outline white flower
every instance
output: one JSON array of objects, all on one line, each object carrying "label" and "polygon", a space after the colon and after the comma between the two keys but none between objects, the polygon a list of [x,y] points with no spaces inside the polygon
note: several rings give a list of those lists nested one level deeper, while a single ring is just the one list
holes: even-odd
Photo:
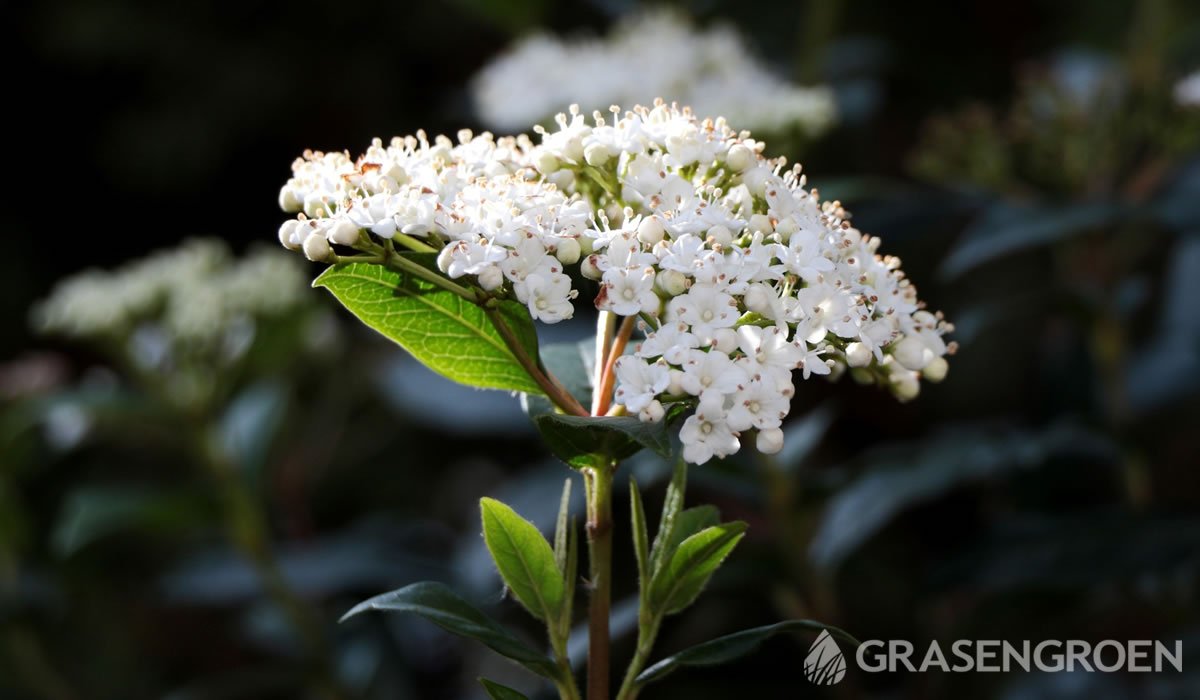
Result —
[{"label": "white flower", "polygon": [[664,362],[647,362],[638,358],[626,356],[618,359],[614,366],[618,383],[615,395],[616,401],[626,406],[628,411],[636,413],[641,411],[651,404],[655,398],[666,390],[670,382],[669,369]]},{"label": "white flower", "polygon": [[790,381],[790,373],[798,367],[806,355],[796,342],[788,340],[787,335],[777,327],[762,328],[748,325],[737,329],[739,347],[745,355],[744,362],[750,374],[772,377],[780,381]]},{"label": "white flower", "polygon": [[659,297],[654,293],[655,270],[650,266],[642,269],[610,268],[604,275],[602,281],[605,291],[599,307],[622,316],[633,316],[644,312],[657,315],[659,304]]},{"label": "white flower", "polygon": [[553,323],[570,318],[573,314],[573,307],[570,300],[575,295],[570,285],[570,278],[562,274],[553,274],[547,275],[531,274],[516,288],[521,291],[517,294],[526,304],[531,314],[535,319],[548,323]]},{"label": "white flower", "polygon": [[740,446],[737,436],[726,421],[726,413],[718,402],[702,402],[696,413],[688,418],[680,430],[680,438],[683,445],[683,458],[688,462],[701,465],[714,457],[724,457],[736,453]]},{"label": "white flower", "polygon": [[774,384],[755,379],[739,389],[732,397],[732,404],[727,413],[727,421],[731,429],[738,431],[747,430],[751,428],[766,429],[776,428],[780,426],[790,407],[790,395],[784,396]]},{"label": "white flower", "polygon": [[729,356],[719,351],[710,351],[692,350],[683,366],[683,374],[680,380],[680,387],[689,394],[700,397],[710,394],[724,395],[733,393],[750,380],[749,376],[731,360]]},{"label": "white flower", "polygon": [[687,293],[673,298],[668,306],[668,318],[679,320],[691,326],[691,332],[704,342],[710,341],[718,328],[730,328],[736,323],[738,316],[736,303],[730,295],[719,291],[709,285],[694,285]]},{"label": "white flower", "polygon": [[669,364],[678,366],[684,364],[689,356],[689,351],[699,346],[699,341],[694,334],[690,333],[686,324],[682,323],[667,323],[655,331],[648,333],[646,338],[639,346],[636,353],[639,357],[648,358],[663,357]]}]

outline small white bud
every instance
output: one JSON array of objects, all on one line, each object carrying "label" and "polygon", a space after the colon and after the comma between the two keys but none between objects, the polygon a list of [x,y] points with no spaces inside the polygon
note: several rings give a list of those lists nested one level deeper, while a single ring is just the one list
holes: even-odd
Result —
[{"label": "small white bud", "polygon": [[586,236],[582,236],[576,239],[581,248],[581,256],[590,256],[594,251],[594,244],[595,242],[593,238]]},{"label": "small white bud", "polygon": [[760,430],[756,438],[756,446],[759,452],[766,454],[775,454],[781,451],[784,443],[784,434],[782,430],[777,427],[772,429]]},{"label": "small white bud", "polygon": [[761,232],[765,234],[769,234],[773,232],[773,227],[771,223],[770,217],[764,214],[756,214],[751,216],[749,223],[749,229],[752,233],[757,232]]},{"label": "small white bud", "polygon": [[290,250],[296,251],[302,249],[302,243],[296,235],[300,230],[302,225],[300,221],[294,219],[283,222],[279,230],[279,240],[284,247]]},{"label": "small white bud", "polygon": [[499,267],[494,265],[486,268],[478,274],[478,284],[486,291],[492,291],[501,286],[504,280],[503,274]]},{"label": "small white bud", "polygon": [[310,260],[316,262],[324,262],[330,259],[332,252],[328,241],[323,235],[316,233],[312,233],[304,239],[303,250],[306,257]]},{"label": "small white bud", "polygon": [[714,244],[719,245],[726,248],[732,245],[733,241],[733,234],[728,228],[722,225],[718,225],[711,227],[708,231],[708,237],[712,239]]},{"label": "small white bud", "polygon": [[948,364],[944,357],[936,357],[926,365],[922,371],[922,376],[927,380],[933,383],[939,383],[944,379],[948,371]]},{"label": "small white bud", "polygon": [[672,369],[669,373],[670,382],[666,391],[669,396],[678,397],[685,395],[686,391],[681,384],[685,374],[682,370]]},{"label": "small white bud", "polygon": [[598,263],[599,257],[595,254],[584,257],[581,267],[581,273],[585,278],[598,281],[603,277],[603,271],[599,268]]},{"label": "small white bud", "polygon": [[735,172],[740,172],[745,170],[752,166],[756,160],[754,152],[749,148],[743,144],[734,144],[730,149],[726,157],[726,164]]},{"label": "small white bud", "polygon": [[659,290],[669,296],[674,297],[684,293],[687,289],[687,278],[683,273],[676,270],[661,270],[656,277],[655,283]]},{"label": "small white bud", "polygon": [[342,219],[335,224],[327,233],[329,241],[335,244],[346,246],[352,246],[359,242],[360,232],[358,227],[348,220]]},{"label": "small white bud", "polygon": [[642,219],[637,230],[637,238],[644,244],[652,246],[663,240],[665,233],[665,229],[658,217],[650,216]]},{"label": "small white bud", "polygon": [[299,213],[304,207],[304,203],[299,194],[292,186],[286,186],[281,189],[279,196],[279,204],[281,209],[287,213]]},{"label": "small white bud", "polygon": [[846,360],[848,365],[853,368],[865,367],[870,364],[872,357],[872,352],[862,342],[852,342],[847,345],[845,351]]},{"label": "small white bud", "polygon": [[661,403],[657,400],[652,400],[648,405],[639,412],[638,417],[642,422],[657,423],[661,421],[665,415],[665,411]]},{"label": "small white bud", "polygon": [[896,361],[906,369],[917,371],[921,371],[933,356],[921,339],[911,336],[907,336],[894,345],[892,354]]},{"label": "small white bud", "polygon": [[920,392],[920,386],[917,373],[903,370],[894,370],[890,376],[890,385],[892,392],[897,399],[902,402],[910,401],[916,398]]},{"label": "small white bud", "polygon": [[607,146],[602,143],[594,142],[585,147],[584,152],[584,160],[590,165],[600,167],[610,159],[611,153]]},{"label": "small white bud", "polygon": [[747,289],[744,295],[743,300],[746,307],[749,311],[765,316],[770,316],[772,303],[776,298],[774,294],[766,285],[758,284],[754,284]]},{"label": "small white bud", "polygon": [[576,238],[559,238],[556,244],[555,256],[559,261],[565,265],[572,265],[578,262],[581,256],[582,248],[579,242]]},{"label": "small white bud", "polygon": [[324,217],[328,212],[325,202],[322,197],[315,193],[311,193],[304,199],[303,209],[305,214],[310,218],[316,219]]},{"label": "small white bud", "polygon": [[757,197],[762,197],[765,195],[766,183],[773,173],[765,166],[759,166],[746,171],[743,175],[743,182],[751,194]]},{"label": "small white bud", "polygon": [[560,161],[553,153],[545,149],[540,149],[534,159],[534,165],[537,170],[544,174],[551,174],[560,169]]},{"label": "small white bud", "polygon": [[713,339],[713,347],[720,352],[727,354],[733,352],[738,346],[738,334],[731,328],[720,328],[715,331]]},{"label": "small white bud", "polygon": [[448,274],[450,266],[452,262],[452,256],[455,249],[455,245],[453,243],[442,248],[437,257],[437,266],[442,272]]},{"label": "small white bud", "polygon": [[781,243],[787,243],[793,233],[800,229],[794,217],[786,216],[778,221],[774,228],[775,233],[779,234]]}]

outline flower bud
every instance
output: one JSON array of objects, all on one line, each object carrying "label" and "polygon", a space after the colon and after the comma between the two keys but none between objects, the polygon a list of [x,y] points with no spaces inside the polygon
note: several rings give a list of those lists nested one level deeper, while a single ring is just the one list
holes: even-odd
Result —
[{"label": "flower bud", "polygon": [[657,216],[650,216],[642,219],[637,230],[637,236],[640,241],[647,245],[652,246],[663,240],[665,233],[665,228]]},{"label": "flower bud", "polygon": [[653,423],[657,423],[661,421],[665,414],[664,406],[657,400],[652,400],[648,405],[639,412],[638,417],[642,422]]},{"label": "flower bud", "polygon": [[718,225],[711,227],[708,231],[708,236],[715,245],[719,245],[726,248],[732,245],[733,241],[733,236],[731,231],[726,227],[722,225]]},{"label": "flower bud", "polygon": [[892,349],[892,354],[896,361],[906,369],[917,371],[921,371],[933,356],[921,339],[913,336],[907,336],[900,340]]},{"label": "flower bud", "polygon": [[284,247],[290,250],[296,251],[302,249],[302,244],[297,235],[301,230],[302,224],[300,221],[294,219],[283,222],[279,230],[279,240]]},{"label": "flower bud", "polygon": [[935,357],[926,365],[922,371],[922,376],[927,380],[933,383],[940,383],[945,377],[948,370],[948,364],[944,357]]},{"label": "flower bud", "polygon": [[581,248],[581,256],[590,256],[594,251],[594,244],[595,242],[593,238],[586,236],[582,236],[576,239]]},{"label": "flower bud", "polygon": [[734,145],[730,148],[726,157],[726,163],[733,172],[741,172],[752,166],[756,160],[754,151],[741,143]]},{"label": "flower bud", "polygon": [[852,342],[847,345],[845,349],[845,353],[847,364],[853,368],[865,367],[870,364],[872,357],[872,352],[862,342]]},{"label": "flower bud", "polygon": [[720,328],[715,331],[713,339],[713,347],[717,350],[723,353],[728,354],[734,351],[738,346],[738,335],[732,328]]},{"label": "flower bud", "polygon": [[760,430],[756,438],[756,446],[759,452],[766,454],[775,454],[781,451],[784,443],[784,434],[782,430],[777,427],[772,429]]},{"label": "flower bud", "polygon": [[305,198],[303,205],[304,212],[310,219],[323,218],[328,212],[326,203],[323,197],[315,193],[310,193]]},{"label": "flower bud", "polygon": [[777,222],[774,228],[775,233],[779,234],[780,238],[780,242],[787,243],[793,233],[800,229],[794,217],[786,216]]},{"label": "flower bud", "polygon": [[758,232],[765,234],[769,234],[773,232],[773,227],[769,216],[762,214],[756,214],[751,216],[749,223],[749,229],[751,233]]},{"label": "flower bud", "polygon": [[594,142],[585,147],[584,152],[584,160],[590,165],[600,167],[610,159],[611,153],[607,146],[602,143]]},{"label": "flower bud", "polygon": [[670,297],[674,297],[684,293],[687,289],[687,277],[681,272],[674,270],[661,270],[656,277],[655,283],[659,290]]},{"label": "flower bud", "polygon": [[891,374],[889,380],[892,393],[899,401],[904,402],[910,401],[916,398],[920,392],[920,386],[917,373],[903,370],[894,370]]},{"label": "flower bud", "polygon": [[599,255],[593,254],[583,259],[581,266],[581,273],[585,278],[598,281],[603,277],[603,271],[598,267]]},{"label": "flower bud", "polygon": [[448,275],[452,261],[452,257],[457,244],[452,243],[452,244],[444,246],[438,254],[436,262],[439,270]]},{"label": "flower bud", "polygon": [[686,395],[686,391],[681,384],[685,374],[682,370],[671,369],[669,373],[670,382],[666,391],[667,395],[674,397],[680,397]]},{"label": "flower bud", "polygon": [[287,213],[299,213],[304,207],[304,203],[298,192],[290,186],[286,186],[281,189],[279,196],[279,205],[282,210]]},{"label": "flower bud", "polygon": [[775,294],[767,286],[760,284],[755,284],[748,287],[743,297],[743,302],[748,310],[766,317],[771,317],[772,313],[772,302],[776,300]]},{"label": "flower bud", "polygon": [[359,242],[360,232],[358,227],[348,220],[343,219],[339,221],[329,230],[327,235],[330,242],[340,245],[347,246],[352,246]]},{"label": "flower bud", "polygon": [[328,241],[323,235],[317,233],[311,233],[305,239],[303,243],[303,250],[306,257],[310,260],[316,262],[324,262],[329,260],[333,254]]},{"label": "flower bud", "polygon": [[534,159],[534,166],[540,172],[547,175],[559,170],[561,164],[556,156],[551,151],[544,149],[539,150]]},{"label": "flower bud", "polygon": [[580,243],[576,238],[560,238],[556,243],[555,255],[558,260],[565,265],[572,265],[580,260],[582,249]]},{"label": "flower bud", "polygon": [[503,274],[499,267],[494,265],[486,268],[477,275],[479,285],[486,291],[492,291],[501,286],[504,280]]},{"label": "flower bud", "polygon": [[766,166],[759,166],[746,171],[743,175],[743,182],[751,194],[757,197],[765,196],[766,184],[772,173]]}]

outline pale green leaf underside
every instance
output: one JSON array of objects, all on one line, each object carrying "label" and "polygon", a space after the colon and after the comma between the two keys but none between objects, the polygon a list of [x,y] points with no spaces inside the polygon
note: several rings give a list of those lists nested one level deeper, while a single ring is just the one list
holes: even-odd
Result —
[{"label": "pale green leaf underside", "polygon": [[[313,286],[326,288],[352,313],[366,325],[398,344],[432,370],[454,381],[474,387],[543,393],[518,362],[479,306],[425,281],[376,264],[351,263],[330,267],[314,281]],[[500,303],[499,310],[531,357],[537,358],[536,332],[525,306],[511,300]],[[408,256],[415,261],[427,263],[422,256]]]},{"label": "pale green leaf underside", "polygon": [[480,501],[485,542],[503,579],[518,600],[534,615],[550,623],[557,618],[563,603],[564,591],[563,579],[553,550],[537,528],[506,505],[493,499],[485,498]]}]

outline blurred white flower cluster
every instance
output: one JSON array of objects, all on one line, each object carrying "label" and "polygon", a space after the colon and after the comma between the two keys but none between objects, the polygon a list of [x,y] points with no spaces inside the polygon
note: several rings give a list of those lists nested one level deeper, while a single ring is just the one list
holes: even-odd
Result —
[{"label": "blurred white flower cluster", "polygon": [[658,97],[689,105],[700,117],[721,115],[742,127],[775,134],[794,128],[814,137],[833,125],[836,115],[832,91],[826,87],[797,87],[777,77],[756,58],[737,31],[727,26],[698,29],[684,15],[666,9],[632,15],[619,22],[604,39],[559,38],[542,34],[526,38],[484,68],[473,80],[472,91],[477,113],[486,125],[506,132],[527,129],[530,124],[542,123],[571,104],[581,104],[586,110],[606,108],[609,104],[645,104]]},{"label": "blurred white flower cluster", "polygon": [[254,318],[264,316],[283,316],[305,302],[307,283],[302,266],[291,257],[269,249],[257,249],[240,258],[234,257],[223,243],[217,240],[191,240],[176,248],[158,252],[112,271],[89,270],[61,281],[47,299],[33,309],[33,322],[39,331],[84,338],[119,340],[128,336],[136,347],[135,357],[161,354],[172,343],[204,345],[224,344],[231,352],[247,342],[246,333],[252,333]]},{"label": "blurred white flower cluster", "polygon": [[433,247],[442,272],[494,295],[515,295],[537,319],[551,323],[571,316],[576,291],[566,268],[578,262],[580,275],[600,282],[596,308],[639,320],[646,340],[616,363],[616,402],[645,422],[661,421],[672,404],[697,407],[681,431],[687,461],[698,463],[733,454],[751,434],[759,450],[770,453],[783,447],[781,426],[794,391],[792,371],[801,369],[803,378],[849,371],[859,380],[880,383],[903,401],[918,395],[920,377],[940,382],[954,347],[942,339],[953,327],[926,309],[895,258],[878,254],[879,239],[857,231],[838,202],[821,202],[797,167],[762,157],[763,144],[729,128],[724,119],[704,120],[659,100],[654,107],[585,118],[577,108],[558,117],[556,131],[536,128],[542,142],[460,132],[458,143],[423,136],[376,143],[356,162],[344,154],[308,153],[294,164],[294,176],[280,194],[284,209],[302,212],[279,231],[284,245],[319,260],[338,260],[333,245],[376,251],[379,239]]},{"label": "blurred white flower cluster", "polygon": [[1177,104],[1184,107],[1200,107],[1200,70],[1196,70],[1179,80],[1174,87],[1173,93]]}]

